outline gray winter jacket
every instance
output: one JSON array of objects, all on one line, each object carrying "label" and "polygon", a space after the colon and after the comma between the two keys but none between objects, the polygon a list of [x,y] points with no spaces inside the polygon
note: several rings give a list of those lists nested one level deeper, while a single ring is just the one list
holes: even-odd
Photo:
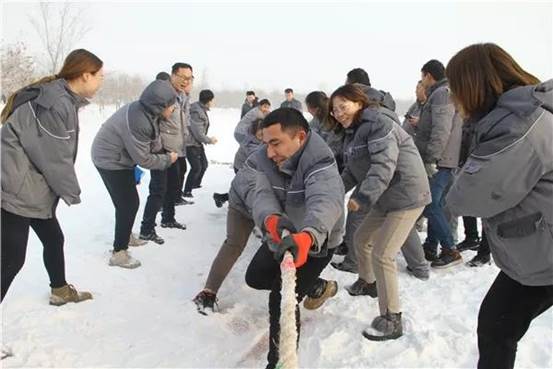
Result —
[{"label": "gray winter jacket", "polygon": [[297,110],[303,113],[303,110],[302,103],[298,100],[294,98],[290,101],[286,100],[281,103],[280,108],[292,108]]},{"label": "gray winter jacket", "polygon": [[74,166],[77,153],[79,132],[78,109],[87,103],[85,99],[73,93],[63,78],[54,81],[31,87],[19,93],[23,94],[38,90],[38,97],[17,107],[1,128],[1,207],[7,211],[28,218],[48,219],[52,217],[59,198],[63,199],[66,204],[71,205],[80,203],[80,189]]},{"label": "gray winter jacket", "polygon": [[96,167],[108,170],[132,169],[136,164],[144,168],[161,170],[169,167],[171,163],[169,154],[164,153],[161,143],[159,129],[159,122],[162,118],[161,113],[164,108],[175,103],[176,93],[170,83],[166,81],[156,80],[146,87],[139,100],[123,106],[117,111],[102,125],[95,138],[92,145],[92,160]]},{"label": "gray winter jacket", "polygon": [[188,133],[188,129],[186,125],[185,112],[182,108],[181,98],[175,102],[175,109],[169,119],[160,118],[159,123],[161,142],[164,149],[169,152],[181,153],[184,149],[185,137]]},{"label": "gray winter jacket", "polygon": [[252,135],[250,130],[253,123],[256,121],[265,117],[261,110],[257,107],[248,112],[239,122],[235,128],[234,135],[235,140],[240,144],[245,141],[248,137]]},{"label": "gray winter jacket", "polygon": [[190,145],[192,138],[190,132],[190,108],[191,104],[190,99],[191,101],[190,95],[186,94],[179,94],[177,97],[177,106],[178,110],[175,109],[173,116],[177,113],[177,111],[183,112],[184,124],[184,128],[182,133],[183,135],[184,146],[182,151],[180,157],[186,157],[186,147]]},{"label": "gray winter jacket", "polygon": [[245,164],[257,170],[257,176],[253,212],[253,219],[259,227],[264,228],[264,219],[271,214],[285,214],[292,222],[298,231],[308,231],[314,237],[314,244],[309,254],[324,256],[327,249],[332,249],[341,243],[344,229],[344,188],[332,153],[321,137],[310,132],[303,147],[283,164],[281,168],[277,167],[275,163],[267,157],[267,149],[266,145],[261,146],[255,153],[257,163],[251,163],[249,159]]},{"label": "gray winter jacket", "polygon": [[262,143],[262,142],[258,140],[256,136],[250,135],[246,138],[245,138],[237,151],[234,158],[233,166],[236,171],[242,168],[246,160]]},{"label": "gray winter jacket", "polygon": [[190,110],[190,142],[189,146],[200,146],[211,143],[211,139],[207,136],[210,124],[209,119],[207,112],[210,109],[200,102],[198,101],[191,105]]},{"label": "gray winter jacket", "polygon": [[363,111],[360,122],[347,129],[344,145],[344,162],[345,168],[342,175],[346,192],[356,187],[352,197],[358,202],[362,209],[369,210],[374,206],[386,213],[391,211],[406,210],[425,206],[431,202],[429,185],[423,163],[411,137],[399,125],[397,115],[386,108],[368,108]]},{"label": "gray winter jacket", "polygon": [[237,173],[231,183],[231,186],[229,192],[229,207],[231,207],[238,211],[248,218],[252,219],[252,212],[256,185],[257,171],[254,169],[256,160],[256,156],[255,154],[247,158],[251,165],[243,165]]},{"label": "gray winter jacket", "polygon": [[336,158],[341,158],[343,153],[343,146],[344,134],[343,130],[335,131],[337,130],[329,130],[325,127],[321,123],[318,118],[314,117],[309,123],[311,129],[316,133],[323,138],[323,139],[328,145]]},{"label": "gray winter jacket", "polygon": [[242,107],[241,111],[241,115],[240,117],[242,118],[251,110],[257,106],[257,99],[250,105],[246,99],[243,104]]},{"label": "gray winter jacket", "polygon": [[495,262],[506,275],[522,284],[530,286],[553,285],[553,79],[539,85],[514,88],[501,95],[495,108],[475,124],[475,146],[467,161],[457,176],[446,198],[447,205],[452,212],[461,215],[481,217]]},{"label": "gray winter jacket", "polygon": [[402,128],[410,135],[413,137],[416,135],[416,127],[414,126],[408,121],[407,116],[418,118],[419,118],[421,113],[423,104],[421,104],[421,103],[417,101],[411,105],[408,110],[406,114],[406,116],[402,124]]},{"label": "gray winter jacket", "polygon": [[416,130],[415,143],[420,153],[424,163],[433,164],[446,168],[456,168],[458,165],[462,134],[462,120],[456,115],[454,106],[449,96],[448,84],[446,79],[442,79],[432,86],[427,93],[428,98],[422,109],[419,121]]},{"label": "gray winter jacket", "polygon": [[366,95],[370,99],[368,100],[374,101],[378,103],[382,106],[392,111],[395,111],[396,107],[395,101],[390,93],[382,90],[378,90],[370,86],[365,85],[360,83],[354,83],[354,86],[361,88]]}]

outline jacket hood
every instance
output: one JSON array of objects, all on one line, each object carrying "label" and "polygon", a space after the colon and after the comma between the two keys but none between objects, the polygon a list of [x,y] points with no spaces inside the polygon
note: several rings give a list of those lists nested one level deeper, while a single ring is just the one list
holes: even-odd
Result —
[{"label": "jacket hood", "polygon": [[151,113],[156,116],[159,116],[166,107],[173,105],[176,101],[177,95],[176,91],[168,81],[159,80],[155,80],[148,85],[142,93],[139,99],[140,103]]},{"label": "jacket hood", "polygon": [[529,115],[535,111],[536,107],[540,106],[548,111],[553,112],[553,79],[552,79],[535,86],[527,86],[517,87],[510,90],[501,95],[498,100],[497,106],[512,112],[517,115],[523,117]]},{"label": "jacket hood", "polygon": [[359,83],[355,83],[354,85],[362,89],[369,99],[377,102],[391,111],[395,111],[396,106],[395,101],[390,93],[385,91],[379,90],[363,84]]}]

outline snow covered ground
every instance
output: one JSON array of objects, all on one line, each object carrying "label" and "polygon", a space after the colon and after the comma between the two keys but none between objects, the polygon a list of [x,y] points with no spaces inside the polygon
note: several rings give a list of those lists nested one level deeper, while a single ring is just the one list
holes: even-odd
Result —
[{"label": "snow covered ground", "polygon": [[[15,355],[2,361],[2,367],[135,368],[139,367],[202,368],[264,367],[267,347],[268,314],[267,307],[268,293],[252,290],[244,282],[245,270],[259,243],[254,236],[219,292],[221,313],[206,317],[198,314],[191,300],[203,286],[212,260],[225,237],[226,208],[219,209],[214,206],[211,196],[214,191],[226,191],[234,173],[228,165],[211,163],[201,189],[195,192],[196,205],[177,207],[177,219],[189,225],[187,231],[157,229],[167,242],[161,246],[151,243],[131,251],[142,263],[142,267],[132,270],[109,267],[107,263],[113,235],[114,211],[106,190],[90,159],[90,145],[97,129],[113,110],[100,111],[92,104],[81,113],[81,137],[77,168],[82,190],[82,204],[70,208],[60,205],[58,213],[66,239],[67,281],[93,293],[94,300],[55,308],[48,305],[48,277],[42,264],[41,245],[31,231],[26,264],[14,282],[2,306],[2,341],[11,347]],[[342,289],[318,311],[302,311],[303,324],[299,352],[301,367],[336,368],[471,368],[475,367],[478,355],[476,343],[476,324],[479,305],[499,270],[494,265],[476,269],[463,266],[440,272],[432,271],[430,281],[422,282],[406,274],[404,260],[399,256],[401,302],[403,306],[405,335],[398,340],[381,343],[366,341],[360,333],[377,314],[377,301],[368,297],[351,297]],[[552,341],[553,309],[534,321],[519,346],[516,368],[552,368]],[[219,138],[219,143],[207,149],[208,159],[218,163],[231,163],[236,147],[232,133],[239,116],[238,109],[214,109],[210,114],[212,124],[211,133]],[[336,271],[329,266],[323,273],[323,277],[336,279],[341,287],[354,282],[355,275]],[[141,206],[134,226],[137,232],[141,219],[149,180],[147,176],[140,187]],[[463,257],[468,260],[474,253],[466,252]]]}]

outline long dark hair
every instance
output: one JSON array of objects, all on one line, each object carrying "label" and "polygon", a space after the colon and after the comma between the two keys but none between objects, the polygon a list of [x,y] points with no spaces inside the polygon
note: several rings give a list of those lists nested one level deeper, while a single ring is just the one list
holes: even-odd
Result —
[{"label": "long dark hair", "polygon": [[335,122],[330,122],[328,118],[329,114],[328,105],[329,107],[329,99],[327,95],[322,91],[313,91],[308,94],[305,99],[305,102],[307,106],[317,110],[314,116],[317,120],[318,119],[322,127],[326,130],[332,130],[336,128]]},{"label": "long dark hair", "polygon": [[516,87],[536,84],[540,83],[539,79],[522,69],[519,65],[504,49],[493,43],[482,43],[468,46],[458,52],[449,62],[446,69],[446,75],[454,100],[465,117],[478,116],[484,115],[491,111],[495,106],[499,97],[505,92]]},{"label": "long dark hair", "polygon": [[72,51],[68,54],[60,71],[55,75],[44,77],[24,87],[10,95],[2,112],[0,118],[3,125],[9,116],[13,111],[13,105],[15,97],[19,91],[29,87],[53,81],[62,78],[69,81],[80,77],[85,73],[89,73],[96,74],[103,66],[102,60],[92,53],[84,49],[77,49]]}]

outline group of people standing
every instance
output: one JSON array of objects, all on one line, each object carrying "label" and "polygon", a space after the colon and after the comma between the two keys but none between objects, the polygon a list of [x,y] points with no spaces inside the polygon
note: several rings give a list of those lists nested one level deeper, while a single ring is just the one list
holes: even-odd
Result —
[{"label": "group of people standing", "polygon": [[[256,101],[254,91],[249,91],[234,136],[240,146],[234,161],[235,176],[228,193],[213,195],[218,207],[228,200],[227,235],[211,267],[204,289],[193,300],[204,315],[215,309],[218,290],[245,247],[254,226],[259,228],[264,237],[245,274],[246,283],[254,289],[269,290],[270,337],[267,369],[277,367],[279,359],[281,284],[279,262],[286,251],[293,253],[297,279],[296,328],[300,330],[300,301],[306,309],[317,309],[337,293],[338,283],[319,277],[336,253],[345,255],[344,262],[332,263],[335,268],[359,274],[354,284],[346,288],[350,295],[378,298],[379,314],[361,334],[370,341],[394,340],[404,335],[395,256],[402,249],[410,274],[427,281],[428,267],[445,268],[461,263],[461,249],[488,248],[501,271],[484,299],[478,317],[479,368],[513,368],[517,344],[533,319],[553,305],[553,81],[543,82],[521,68],[509,54],[495,44],[475,44],[462,49],[445,66],[435,59],[423,64],[415,103],[400,123],[391,94],[372,87],[367,73],[358,67],[347,74],[346,83],[329,96],[318,90],[307,95],[305,103],[313,118],[308,124],[291,89],[286,89],[286,102],[272,112],[269,100]],[[62,232],[54,213],[60,198],[69,205],[78,204],[80,191],[74,167],[79,130],[77,112],[99,88],[103,79],[102,61],[87,50],[75,50],[68,56],[59,74],[23,88],[9,98],[2,115],[2,299],[24,262],[29,226],[36,232],[44,246],[44,261],[52,283],[51,304],[58,305],[90,299],[93,295],[78,290],[65,281]],[[155,231],[156,212],[162,210],[161,227],[183,229],[187,227],[175,219],[175,204],[191,199],[193,190],[199,187],[207,166],[203,145],[216,143],[218,139],[208,136],[208,112],[215,98],[210,90],[201,91],[198,103],[188,104],[193,78],[191,65],[177,62],[168,77],[165,73],[148,85],[138,100],[122,107],[102,125],[92,145],[92,158],[115,206],[115,237],[110,265],[133,269],[141,264],[128,253],[129,244],[147,240],[163,243]],[[136,186],[140,170],[137,166],[151,170],[150,189],[138,241],[131,234],[139,202]],[[458,216],[465,216],[466,240],[456,244],[452,224]],[[422,244],[415,229],[422,216],[427,219],[427,238]],[[475,217],[483,219],[482,242],[475,233]],[[186,156],[192,167],[185,184]]]}]

